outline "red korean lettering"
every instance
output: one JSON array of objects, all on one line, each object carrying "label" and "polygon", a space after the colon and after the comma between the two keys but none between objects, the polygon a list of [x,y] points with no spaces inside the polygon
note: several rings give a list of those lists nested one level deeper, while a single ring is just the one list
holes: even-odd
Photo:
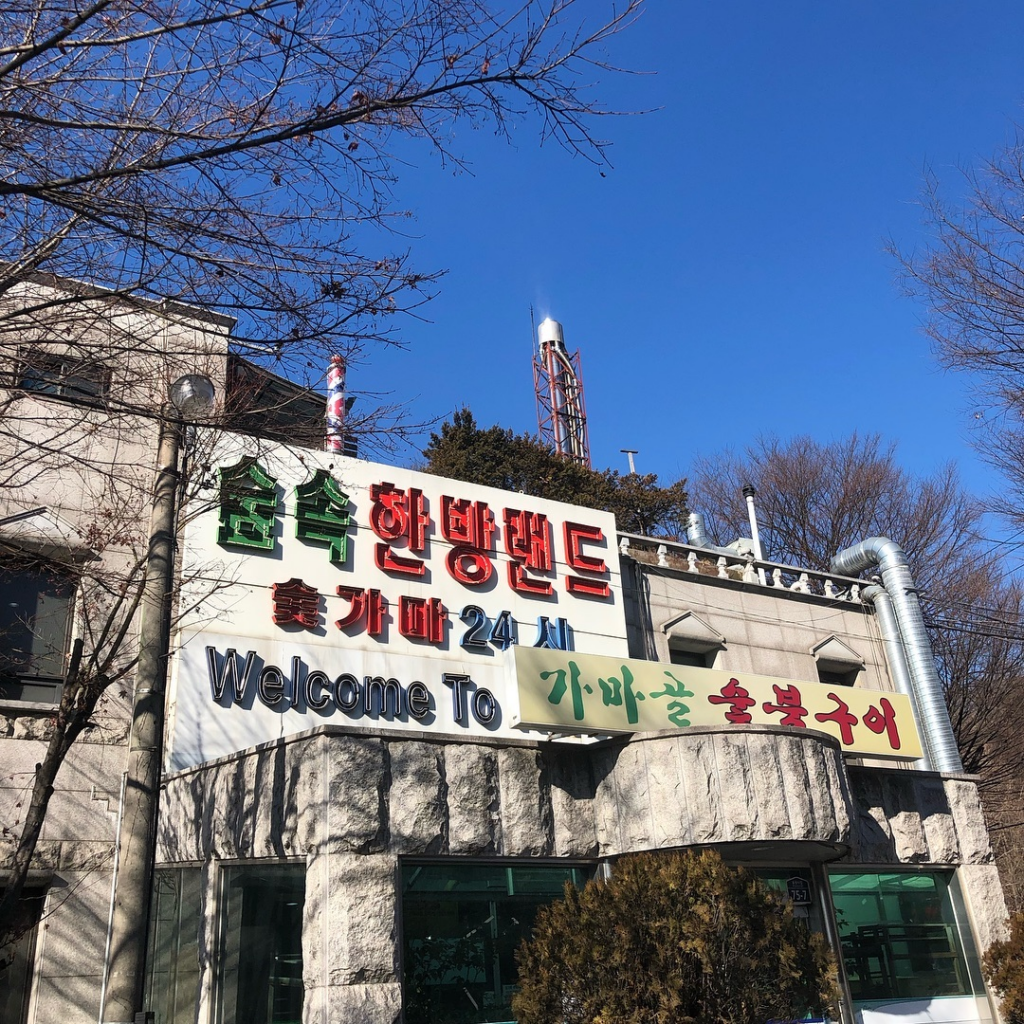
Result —
[{"label": "red korean lettering", "polygon": [[494,515],[486,502],[475,502],[443,495],[441,499],[441,511],[440,526],[442,536],[454,544],[446,558],[446,568],[452,577],[467,586],[478,586],[487,582],[493,574],[494,566],[489,556],[493,549],[493,537],[495,529]]},{"label": "red korean lettering", "polygon": [[737,679],[731,678],[727,684],[720,689],[719,694],[709,695],[707,700],[714,705],[727,704],[731,707],[725,715],[726,720],[734,724],[749,724],[753,721],[748,709],[756,704],[756,700],[750,696],[748,690],[740,685]]},{"label": "red korean lettering", "polygon": [[773,688],[778,703],[765,702],[762,706],[764,712],[768,714],[784,714],[779,724],[786,726],[807,727],[803,720],[809,712],[802,706],[802,699],[798,688],[794,685],[782,686],[773,684]]},{"label": "red korean lettering", "polygon": [[814,717],[817,722],[833,722],[839,727],[841,741],[847,745],[852,745],[853,741],[852,725],[857,724],[858,718],[850,712],[848,704],[839,698],[835,693],[829,692],[826,696],[836,704],[836,709],[828,713],[816,713]]},{"label": "red korean lettering", "polygon": [[320,595],[316,589],[307,585],[301,579],[293,578],[284,583],[275,583],[272,587],[273,621],[276,625],[298,624],[307,629],[314,629],[319,625],[320,619],[319,615]]},{"label": "red korean lettering", "polygon": [[369,517],[371,528],[383,542],[375,545],[375,564],[383,571],[412,576],[423,576],[427,568],[422,559],[396,554],[391,545],[401,541],[409,551],[421,553],[425,550],[427,529],[430,523],[426,500],[421,490],[412,487],[402,490],[387,482],[371,485],[370,493],[372,504]]},{"label": "red korean lettering", "polygon": [[350,608],[347,614],[335,621],[335,625],[340,631],[365,619],[365,631],[369,636],[378,637],[382,634],[388,602],[377,589],[364,589],[339,585],[336,590],[339,596],[349,601]]},{"label": "red korean lettering", "polygon": [[421,598],[402,595],[399,600],[399,632],[404,636],[411,639],[421,639],[436,644],[443,644],[445,637],[445,624],[449,615],[439,598]]},{"label": "red korean lettering", "polygon": [[582,553],[583,543],[602,543],[604,539],[603,531],[599,528],[566,521],[563,525],[566,561],[570,568],[585,576],[566,575],[566,588],[569,593],[605,598],[610,596],[611,592],[607,581],[598,577],[607,573],[607,567],[604,559]]},{"label": "red korean lettering", "polygon": [[513,590],[537,596],[552,596],[553,589],[550,581],[532,578],[526,571],[549,572],[552,568],[552,550],[550,524],[545,514],[507,508],[503,510],[504,541],[505,549],[510,558],[508,565],[509,584]]},{"label": "red korean lettering", "polygon": [[879,702],[880,708],[872,704],[863,717],[862,722],[872,732],[879,735],[885,731],[891,750],[901,750],[901,742],[896,721],[896,712],[887,698],[881,698]]}]

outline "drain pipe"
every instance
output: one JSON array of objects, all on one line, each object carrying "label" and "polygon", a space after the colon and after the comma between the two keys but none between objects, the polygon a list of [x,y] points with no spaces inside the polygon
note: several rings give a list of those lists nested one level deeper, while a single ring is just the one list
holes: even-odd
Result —
[{"label": "drain pipe", "polygon": [[[898,692],[908,697],[913,709],[915,721],[924,721],[918,708],[912,680],[906,658],[903,640],[896,617],[891,597],[884,588],[875,583],[861,590],[862,599],[874,605],[888,665]],[[928,771],[932,770],[928,748],[929,744],[927,740],[924,745],[925,752],[919,763],[921,769]]]},{"label": "drain pipe", "polygon": [[931,768],[941,772],[962,772],[963,768],[956,744],[916,590],[909,568],[906,554],[893,540],[881,537],[869,538],[838,553],[831,561],[831,570],[839,575],[853,576],[875,565],[879,566],[883,585],[890,596],[905,651]]}]

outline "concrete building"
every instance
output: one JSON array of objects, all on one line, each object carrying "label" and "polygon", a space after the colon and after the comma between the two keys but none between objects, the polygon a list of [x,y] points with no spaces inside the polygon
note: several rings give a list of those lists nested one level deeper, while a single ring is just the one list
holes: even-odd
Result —
[{"label": "concrete building", "polygon": [[[145,998],[158,1024],[366,1024],[509,1020],[516,947],[540,906],[635,851],[714,847],[784,891],[801,917],[828,937],[843,962],[844,1019],[867,1024],[995,1020],[978,955],[1002,930],[1005,911],[974,781],[943,762],[943,736],[927,691],[922,651],[895,642],[887,602],[858,579],[760,563],[741,552],[617,535],[610,515],[241,434],[204,430],[203,485],[186,507],[179,538],[180,614],[175,632]],[[133,399],[123,417],[116,388],[136,386],[137,372],[113,357],[105,393],[81,397],[92,376],[68,363],[71,347],[39,339],[47,374],[9,365],[5,466],[21,444],[23,474],[3,494],[4,600],[22,602],[8,618],[0,746],[2,826],[16,834],[34,766],[40,760],[71,639],[82,634],[90,601],[80,580],[117,576],[146,543],[144,506],[155,453],[155,428]],[[33,875],[39,916],[0,992],[4,1021],[97,1021],[101,1011],[131,675],[124,675],[62,767]],[[203,352],[207,374],[226,382],[229,324],[191,311],[128,311],[95,294],[92,330],[124,315],[114,352],[130,353],[132,332],[178,339],[167,352]],[[103,463],[114,468],[123,507],[100,541],[95,527],[111,483]],[[144,368],[153,409],[179,366]]]}]

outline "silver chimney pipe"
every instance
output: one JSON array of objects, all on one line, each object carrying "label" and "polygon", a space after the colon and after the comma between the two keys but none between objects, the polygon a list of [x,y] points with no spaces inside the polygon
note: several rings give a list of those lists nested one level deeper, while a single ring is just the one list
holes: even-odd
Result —
[{"label": "silver chimney pipe", "polygon": [[709,544],[705,533],[703,516],[695,512],[691,512],[688,517],[687,524],[687,540],[690,545],[703,548],[708,548]]},{"label": "silver chimney pipe", "polygon": [[909,568],[906,554],[893,540],[881,537],[869,538],[838,553],[831,561],[832,571],[840,575],[853,576],[877,564],[881,571],[883,585],[891,599],[907,659],[920,720],[923,726],[925,746],[932,769],[943,772],[962,772],[963,768],[955,740],[916,590]]},{"label": "silver chimney pipe", "polygon": [[[916,721],[923,721],[917,702],[916,696],[905,654],[905,647],[890,595],[883,587],[873,584],[861,590],[861,597],[874,605],[876,612],[886,657],[898,692],[905,695],[910,699]],[[927,741],[925,747],[925,754],[920,763],[923,770],[932,770]]]},{"label": "silver chimney pipe", "polygon": [[752,484],[748,483],[743,486],[742,493],[746,502],[755,556],[760,561],[765,560],[761,544],[754,502],[756,491]]}]

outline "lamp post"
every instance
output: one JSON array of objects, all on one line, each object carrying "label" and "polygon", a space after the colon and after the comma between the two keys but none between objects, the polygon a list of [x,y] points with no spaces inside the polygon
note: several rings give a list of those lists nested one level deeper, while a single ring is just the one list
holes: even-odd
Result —
[{"label": "lamp post", "polygon": [[164,734],[165,696],[170,638],[171,600],[174,581],[174,554],[179,451],[184,423],[206,415],[214,408],[215,388],[208,378],[190,373],[172,383],[159,428],[158,454],[144,582],[140,604],[141,620],[130,739],[119,827],[112,912],[101,1019],[106,1024],[132,1024],[136,1010],[141,1009]]}]

